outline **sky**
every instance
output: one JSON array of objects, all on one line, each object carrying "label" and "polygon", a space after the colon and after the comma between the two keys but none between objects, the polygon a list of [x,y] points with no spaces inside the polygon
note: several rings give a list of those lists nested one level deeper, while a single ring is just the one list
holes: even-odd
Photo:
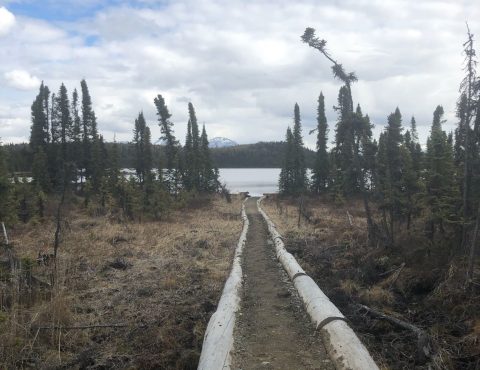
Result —
[{"label": "sky", "polygon": [[159,0],[69,0],[0,0],[0,140],[4,143],[29,141],[30,108],[42,80],[55,92],[63,81],[70,93],[79,88],[81,79],[86,78],[91,93],[100,131],[107,140],[131,141],[135,117],[144,112],[154,139],[160,136],[153,100],[159,94],[164,95],[175,125],[175,133],[182,142],[185,136],[188,117],[187,103],[192,102],[196,109],[198,121],[205,124],[210,138],[218,136],[227,137],[241,144],[284,139],[286,128],[292,124],[294,103],[300,106],[305,144],[311,148],[315,147],[315,136],[307,133],[316,126],[316,110],[318,94],[324,92],[331,139],[334,133],[336,117],[334,109],[340,83],[333,79],[329,62],[318,52],[299,41],[306,27],[314,27],[319,37],[327,40],[327,50],[350,71],[355,71],[359,79],[353,88],[353,97],[375,125],[374,134],[378,135],[386,124],[387,116],[398,106],[408,127],[412,114],[416,118],[421,144],[426,142],[435,106],[444,105],[446,122],[443,128],[449,131],[455,128],[455,110],[463,63],[462,46],[466,38],[466,20],[473,34],[480,35],[480,3],[476,0],[295,0]]}]

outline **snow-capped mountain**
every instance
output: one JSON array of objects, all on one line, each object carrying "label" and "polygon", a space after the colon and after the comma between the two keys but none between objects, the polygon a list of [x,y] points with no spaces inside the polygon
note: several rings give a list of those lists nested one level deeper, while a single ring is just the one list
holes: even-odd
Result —
[{"label": "snow-capped mountain", "polygon": [[216,148],[231,147],[239,145],[234,141],[230,139],[222,137],[216,137],[209,140],[209,147],[212,148]]}]

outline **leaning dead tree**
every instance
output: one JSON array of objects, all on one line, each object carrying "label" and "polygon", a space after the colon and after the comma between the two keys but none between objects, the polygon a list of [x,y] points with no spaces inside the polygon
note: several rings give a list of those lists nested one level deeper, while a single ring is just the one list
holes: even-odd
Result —
[{"label": "leaning dead tree", "polygon": [[[343,82],[346,89],[349,102],[351,109],[350,115],[354,115],[353,108],[353,100],[351,90],[351,85],[359,80],[354,72],[346,72],[342,64],[333,58],[327,50],[326,47],[327,41],[316,37],[315,33],[315,29],[309,27],[305,29],[304,33],[301,37],[302,41],[318,51],[333,64],[331,68],[334,78],[335,78]],[[353,165],[359,175],[360,191],[362,195],[367,220],[369,243],[372,247],[380,236],[378,228],[373,219],[369,201],[369,196],[366,184],[366,172],[360,163],[359,146],[363,143],[364,145],[366,138],[362,137],[355,140],[356,144],[353,149]]]}]

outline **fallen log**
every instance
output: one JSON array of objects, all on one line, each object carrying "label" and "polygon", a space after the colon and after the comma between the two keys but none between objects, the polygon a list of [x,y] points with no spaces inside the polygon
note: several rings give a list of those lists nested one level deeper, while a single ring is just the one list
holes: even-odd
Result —
[{"label": "fallen log", "polygon": [[377,310],[361,304],[354,305],[359,309],[362,309],[374,317],[385,320],[397,326],[406,330],[412,331],[417,337],[417,359],[420,363],[424,363],[431,356],[432,352],[429,335],[422,329],[410,323],[392,316],[386,314]]}]

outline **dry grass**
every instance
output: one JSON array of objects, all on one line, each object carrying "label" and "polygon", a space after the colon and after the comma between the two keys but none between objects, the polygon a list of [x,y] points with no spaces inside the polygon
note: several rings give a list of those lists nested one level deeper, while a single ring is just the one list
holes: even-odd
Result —
[{"label": "dry grass", "polygon": [[361,291],[359,295],[361,300],[365,303],[370,305],[379,306],[392,305],[394,302],[394,296],[392,292],[379,286],[375,286]]},{"label": "dry grass", "polygon": [[[10,282],[5,278],[0,286],[4,303],[0,311],[0,368],[36,366],[57,367],[62,366],[78,368],[88,366],[154,368],[195,368],[206,324],[216,305],[229,270],[235,245],[242,227],[240,215],[241,199],[235,196],[231,204],[217,197],[203,206],[172,213],[167,220],[159,222],[119,223],[107,216],[92,217],[82,211],[73,209],[69,211],[57,265],[56,284],[54,290],[32,286],[21,291],[18,295],[32,295],[30,300],[13,299],[13,303],[5,300],[12,291]],[[16,255],[27,261],[35,261],[38,252],[52,241],[54,229],[53,223],[47,221],[42,224],[20,226],[11,233]],[[39,326],[66,326],[125,323],[125,328],[110,328],[71,330],[35,330]],[[48,283],[54,266],[35,266],[30,269],[37,280]]]}]

